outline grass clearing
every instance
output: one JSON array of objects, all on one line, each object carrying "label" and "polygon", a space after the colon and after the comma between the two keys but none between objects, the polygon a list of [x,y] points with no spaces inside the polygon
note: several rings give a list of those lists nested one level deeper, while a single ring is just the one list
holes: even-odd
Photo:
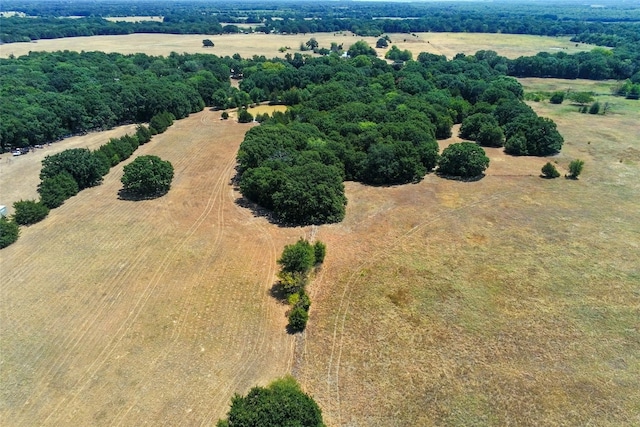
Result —
[{"label": "grass clearing", "polygon": [[[249,34],[201,35],[143,34],[81,37],[46,40],[28,43],[16,43],[0,45],[0,56],[5,58],[12,54],[16,56],[26,55],[31,51],[55,51],[59,50],[116,52],[124,54],[144,52],[150,55],[168,55],[172,52],[183,53],[209,53],[221,56],[231,56],[237,52],[243,57],[251,57],[255,55],[264,55],[269,58],[274,57],[283,57],[288,53],[292,54],[299,51],[299,47],[313,37],[319,42],[319,46],[329,48],[332,41],[342,45],[345,50],[358,40],[366,40],[373,48],[378,38],[374,37],[358,37],[348,32],[340,33],[313,33],[293,35],[282,35],[257,33]],[[562,51],[569,53],[591,49],[595,46],[583,44],[576,46],[566,37],[551,37],[499,34],[439,33],[418,33],[414,36],[406,34],[389,34],[391,39],[398,48],[411,50],[415,59],[420,52],[443,54],[451,59],[457,53],[472,54],[489,46],[499,54],[511,58],[523,55],[532,55],[541,51],[553,52]],[[209,39],[216,45],[212,48],[203,48],[202,39]],[[387,49],[376,49],[379,56],[383,57]],[[292,49],[280,53],[279,47],[287,46]]]}]

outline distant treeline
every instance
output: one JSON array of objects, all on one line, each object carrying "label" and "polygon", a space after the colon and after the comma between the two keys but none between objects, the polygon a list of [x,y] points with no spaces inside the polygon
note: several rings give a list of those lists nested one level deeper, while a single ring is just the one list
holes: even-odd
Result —
[{"label": "distant treeline", "polygon": [[[117,35],[137,33],[210,34],[236,33],[243,31],[289,34],[350,31],[360,36],[377,36],[387,33],[445,32],[471,32],[525,34],[550,36],[569,35],[576,43],[587,43],[614,48],[610,54],[600,51],[568,55],[562,52],[518,59],[508,67],[508,75],[523,77],[544,77],[633,80],[640,82],[640,7],[609,5],[605,8],[592,8],[584,5],[568,4],[559,6],[499,4],[404,3],[384,4],[359,2],[357,6],[331,3],[300,3],[278,2],[236,4],[229,6],[218,3],[211,5],[198,2],[167,6],[148,3],[129,5],[125,3],[85,3],[31,2],[15,4],[10,1],[4,4],[5,10],[19,11],[39,17],[16,17],[0,18],[0,42],[5,43],[67,37],[99,35]],[[163,22],[111,22],[102,17],[128,15],[163,16]],[[242,28],[234,24],[249,24],[250,28]],[[65,16],[82,16],[78,19],[62,18]]]}]

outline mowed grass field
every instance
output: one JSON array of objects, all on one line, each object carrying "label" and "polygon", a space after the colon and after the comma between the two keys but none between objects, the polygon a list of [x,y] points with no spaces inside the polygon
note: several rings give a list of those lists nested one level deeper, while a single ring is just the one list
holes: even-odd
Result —
[{"label": "mowed grass field", "polygon": [[[172,162],[176,173],[171,190],[165,197],[137,202],[118,200],[122,164],[112,170],[102,185],[84,191],[50,213],[42,223],[22,228],[19,241],[0,252],[2,275],[0,306],[0,424],[8,426],[59,425],[211,425],[227,411],[231,396],[290,372],[293,361],[294,339],[286,333],[285,307],[276,302],[268,293],[275,280],[276,260],[285,245],[309,234],[309,229],[278,229],[237,204],[239,195],[231,184],[237,149],[249,125],[220,120],[220,113],[207,110],[180,121],[134,154],[154,154]],[[20,175],[3,174],[0,189],[20,180]],[[32,154],[12,160],[16,170],[18,161],[39,162]]]},{"label": "mowed grass field", "polygon": [[[431,174],[418,184],[383,188],[347,183],[347,216],[342,223],[311,228],[280,228],[242,206],[231,182],[236,151],[249,125],[219,120],[219,112],[204,111],[182,120],[135,153],[157,155],[172,162],[177,172],[171,192],[160,199],[136,202],[118,200],[123,164],[113,169],[102,185],[76,195],[39,224],[22,229],[18,242],[0,252],[2,279],[0,305],[0,425],[211,425],[226,412],[232,394],[292,372],[320,405],[329,426],[484,425],[639,425],[640,408],[640,228],[640,170],[639,103],[603,95],[613,106],[606,116],[579,115],[575,106],[530,103],[539,114],[554,119],[566,140],[562,153],[550,159],[505,156],[500,150],[486,150],[492,161],[486,177],[476,182],[448,181]],[[295,338],[285,334],[285,308],[269,296],[282,247],[300,237],[313,237],[328,244],[327,259],[311,283],[311,319],[306,333]],[[544,180],[538,177],[542,164],[551,159],[563,174],[573,158],[586,160],[580,180]],[[589,89],[589,82],[525,79],[527,91],[560,90],[567,84]],[[24,174],[7,176],[2,162],[0,192],[4,194],[7,182],[22,182]],[[35,162],[23,173],[38,173],[36,153],[12,161]],[[441,148],[458,140],[441,141]],[[496,49],[486,40],[483,49]]]},{"label": "mowed grass field", "polygon": [[[116,52],[124,54],[142,52],[152,55],[168,56],[171,52],[184,53],[209,53],[221,56],[231,56],[237,52],[243,57],[251,57],[255,55],[264,55],[269,58],[276,57],[283,57],[288,53],[299,52],[299,47],[313,37],[319,42],[320,47],[330,48],[332,41],[342,45],[345,50],[358,40],[365,40],[374,48],[378,37],[360,37],[346,33],[314,33],[290,35],[261,34],[195,35],[145,34],[82,37],[46,40],[28,43],[16,43],[0,45],[0,57],[18,56],[25,55],[32,51],[51,51],[60,50]],[[473,54],[479,50],[491,49],[504,56],[514,58],[523,55],[534,55],[541,51],[554,53],[560,51],[571,53],[593,49],[592,45],[572,43],[568,37],[552,37],[500,34],[454,33],[417,33],[413,35],[405,34],[389,34],[392,41],[398,48],[411,50],[415,59],[420,52],[428,52],[446,56],[450,59],[457,53]],[[203,48],[202,39],[210,39],[216,45],[212,48]],[[382,58],[387,49],[375,49]],[[280,47],[290,47],[289,51],[279,52]]]}]

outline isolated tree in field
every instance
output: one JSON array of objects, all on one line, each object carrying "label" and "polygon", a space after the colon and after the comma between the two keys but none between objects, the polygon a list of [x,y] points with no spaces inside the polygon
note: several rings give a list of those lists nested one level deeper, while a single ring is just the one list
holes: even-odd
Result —
[{"label": "isolated tree in field", "polygon": [[124,174],[121,180],[124,186],[124,191],[143,197],[148,197],[162,195],[169,191],[174,174],[174,170],[171,163],[163,160],[156,156],[150,155],[138,156],[134,161],[124,167]]},{"label": "isolated tree in field", "polygon": [[72,176],[68,172],[64,171],[52,177],[43,179],[39,185],[37,190],[40,195],[40,199],[42,204],[51,209],[61,206],[67,199],[75,195],[79,192],[79,186]]},{"label": "isolated tree in field", "polygon": [[314,50],[318,48],[319,47],[319,43],[318,42],[315,38],[311,38],[305,43],[306,47],[310,50]]},{"label": "isolated tree in field", "polygon": [[376,43],[376,47],[379,48],[384,48],[388,47],[388,43],[387,39],[383,38],[379,38]]},{"label": "isolated tree in field", "polygon": [[20,200],[13,204],[15,213],[13,218],[16,223],[20,225],[29,225],[34,224],[44,219],[49,214],[49,208],[42,203],[34,200]]},{"label": "isolated tree in field", "polygon": [[315,401],[308,395],[303,392],[293,377],[287,377],[277,380],[266,387],[253,387],[245,397],[236,394],[232,399],[231,407],[226,418],[218,421],[217,427],[274,427],[279,426],[286,427],[324,427],[321,410]]},{"label": "isolated tree in field", "polygon": [[572,161],[569,165],[569,174],[567,177],[571,179],[578,179],[578,177],[581,173],[583,169],[584,165],[584,161],[577,159]]},{"label": "isolated tree in field", "polygon": [[548,178],[556,178],[560,176],[560,174],[552,163],[548,162],[542,167],[541,171],[543,177]]},{"label": "isolated tree in field", "polygon": [[0,249],[4,248],[15,242],[18,238],[19,234],[19,226],[15,222],[4,217],[0,217]]},{"label": "isolated tree in field", "polygon": [[598,114],[600,111],[600,106],[599,102],[595,101],[589,108],[589,114]]},{"label": "isolated tree in field", "polygon": [[452,144],[443,150],[439,163],[438,172],[443,175],[455,176],[465,178],[470,178],[480,176],[486,170],[489,165],[489,159],[486,155],[485,151],[475,143],[465,142]]},{"label": "isolated tree in field", "polygon": [[209,39],[205,39],[201,42],[203,43],[203,47],[214,47],[214,43]]}]

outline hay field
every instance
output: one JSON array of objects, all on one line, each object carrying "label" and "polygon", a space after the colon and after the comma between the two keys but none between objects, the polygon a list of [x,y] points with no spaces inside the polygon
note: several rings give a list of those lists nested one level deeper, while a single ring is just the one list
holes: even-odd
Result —
[{"label": "hay field", "polygon": [[640,121],[640,104],[616,97],[616,109],[604,116],[579,115],[571,105],[531,104],[539,114],[554,119],[566,140],[562,153],[551,159],[564,174],[571,159],[582,158],[586,167],[579,180],[545,180],[538,177],[543,159],[500,157],[500,153],[489,153],[492,162],[485,179],[467,183],[444,180],[430,174],[420,184],[376,189],[349,182],[347,215],[344,223],[321,227],[316,237],[328,244],[327,258],[312,287],[311,319],[306,333],[297,345],[294,372],[319,403],[330,426],[483,425],[575,425],[632,426],[640,424],[640,227],[640,137],[637,126]]},{"label": "hay field", "polygon": [[[285,308],[268,294],[275,280],[276,260],[284,246],[309,232],[308,228],[279,229],[236,203],[239,196],[231,185],[237,149],[249,125],[220,120],[220,113],[206,110],[178,122],[135,153],[154,154],[172,162],[176,173],[171,191],[162,198],[137,202],[118,200],[122,164],[112,170],[102,185],[83,191],[50,214],[43,222],[22,229],[19,241],[0,252],[2,275],[0,306],[0,416],[3,426],[63,425],[211,425],[227,411],[231,396],[290,372],[293,361],[293,338],[285,333]],[[2,175],[2,188],[19,176]],[[27,156],[20,160],[37,162]]]},{"label": "hay field", "polygon": [[[5,58],[12,54],[16,56],[26,55],[31,51],[55,51],[59,50],[116,52],[124,54],[142,52],[152,55],[168,56],[171,52],[184,53],[210,53],[220,56],[230,56],[238,52],[242,57],[251,57],[255,55],[264,55],[269,58],[276,57],[283,57],[288,53],[298,52],[300,46],[312,37],[317,39],[320,46],[329,48],[332,41],[343,45],[345,50],[358,40],[365,40],[373,47],[378,39],[374,37],[357,37],[350,33],[315,33],[292,35],[282,35],[255,33],[253,34],[197,35],[143,34],[82,37],[38,41],[29,43],[16,43],[0,45],[0,56]],[[521,35],[496,34],[440,33],[418,33],[414,36],[406,34],[389,34],[390,38],[399,48],[412,50],[415,58],[422,51],[438,54],[443,54],[450,58],[459,52],[471,54],[483,49],[491,49],[509,58],[534,54],[541,51],[552,52],[562,51],[569,53],[592,49],[591,45],[576,45],[569,41],[569,37],[548,37]],[[211,39],[216,45],[212,48],[203,48],[202,39]],[[376,49],[379,55],[383,57],[387,49]],[[279,47],[290,47],[289,52],[279,52]]]}]

